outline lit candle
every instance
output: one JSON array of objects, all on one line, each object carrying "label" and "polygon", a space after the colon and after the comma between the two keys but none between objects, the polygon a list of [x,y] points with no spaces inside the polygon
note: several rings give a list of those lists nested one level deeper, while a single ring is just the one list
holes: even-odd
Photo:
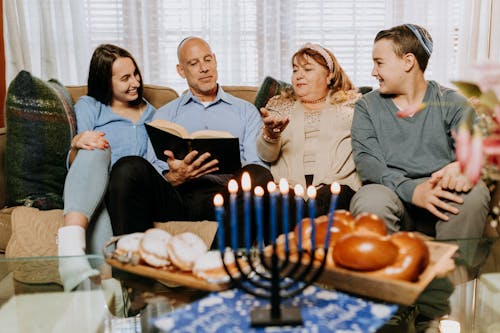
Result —
[{"label": "lit candle", "polygon": [[259,251],[263,251],[263,224],[262,226],[263,217],[262,198],[263,200],[264,191],[262,187],[258,186],[254,188],[254,200],[256,212],[257,234],[257,239]]},{"label": "lit candle", "polygon": [[224,201],[223,196],[220,194],[216,194],[213,201],[215,208],[215,214],[216,220],[218,223],[218,241],[219,249],[223,254],[224,252],[224,246],[225,248],[224,239],[224,223],[223,219],[224,209],[223,205]]},{"label": "lit candle", "polygon": [[296,184],[294,188],[295,195],[296,209],[296,223],[298,230],[298,247],[299,251],[302,250],[302,226],[303,204],[303,197],[304,191],[303,187],[299,184]]},{"label": "lit candle", "polygon": [[274,246],[276,239],[277,235],[276,228],[276,217],[277,219],[276,212],[276,203],[277,199],[276,184],[273,182],[269,182],[267,185],[267,189],[269,194],[270,202],[270,230],[271,228],[270,235],[271,242]]},{"label": "lit candle", "polygon": [[231,239],[232,248],[235,250],[238,248],[237,214],[237,197],[238,185],[235,179],[231,179],[228,184],[228,189],[230,193],[230,211]]},{"label": "lit candle", "polygon": [[338,195],[340,192],[341,188],[339,184],[340,183],[335,182],[333,183],[332,183],[330,188],[331,192],[331,199],[328,216],[328,221],[326,237],[324,247],[326,250],[329,246],[330,238],[330,230],[332,226],[334,220],[334,216],[335,210],[337,205]]},{"label": "lit candle", "polygon": [[307,189],[308,203],[311,232],[310,234],[311,244],[311,251],[314,251],[316,246],[316,237],[315,216],[315,203],[316,191],[315,187],[311,185]]},{"label": "lit candle", "polygon": [[289,250],[288,234],[289,224],[289,208],[288,199],[289,185],[286,179],[282,178],[279,183],[279,189],[282,196],[282,209],[283,229],[283,233],[285,236],[285,251],[288,252]]},{"label": "lit candle", "polygon": [[251,202],[251,181],[250,176],[248,172],[244,172],[242,175],[241,185],[242,187],[244,198],[244,215],[245,237],[245,243],[246,249],[249,253],[251,245],[251,223],[250,218],[251,210],[250,206]]}]

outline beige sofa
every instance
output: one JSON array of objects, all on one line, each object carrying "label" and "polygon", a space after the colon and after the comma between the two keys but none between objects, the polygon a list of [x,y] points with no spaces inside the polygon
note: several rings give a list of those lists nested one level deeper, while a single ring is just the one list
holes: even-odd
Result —
[{"label": "beige sofa", "polygon": [[[168,87],[153,85],[145,85],[144,90],[144,97],[157,109],[174,99],[178,97],[178,93],[174,90]],[[5,252],[8,242],[11,238],[12,231],[11,222],[11,218],[12,208],[4,208],[0,213],[0,254]],[[5,187],[6,182],[4,172],[4,164],[6,140],[6,128],[0,128],[0,207],[4,207],[6,199],[5,193],[6,191]],[[235,96],[246,100],[253,103],[258,89],[257,87],[247,86],[222,86],[225,91]],[[66,86],[74,102],[78,101],[79,97],[86,94],[87,90],[86,86]],[[35,243],[35,239],[27,239],[26,244],[33,242]],[[62,211],[56,213],[57,216],[62,216]]]}]

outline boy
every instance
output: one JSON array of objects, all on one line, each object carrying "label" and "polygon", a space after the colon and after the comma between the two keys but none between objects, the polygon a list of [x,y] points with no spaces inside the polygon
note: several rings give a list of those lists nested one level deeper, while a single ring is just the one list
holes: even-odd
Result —
[{"label": "boy", "polygon": [[[384,219],[390,232],[401,230],[419,230],[440,239],[478,237],[482,235],[489,207],[490,194],[484,183],[480,182],[473,187],[460,172],[460,167],[455,160],[453,132],[457,129],[465,110],[470,106],[464,97],[434,81],[426,81],[424,74],[432,49],[432,38],[424,28],[410,23],[378,32],[374,42],[372,75],[379,81],[379,89],[366,95],[356,104],[352,128],[352,143],[355,163],[364,185],[352,199],[350,210],[354,215],[364,212],[372,212]],[[408,114],[407,110],[414,110]]]}]

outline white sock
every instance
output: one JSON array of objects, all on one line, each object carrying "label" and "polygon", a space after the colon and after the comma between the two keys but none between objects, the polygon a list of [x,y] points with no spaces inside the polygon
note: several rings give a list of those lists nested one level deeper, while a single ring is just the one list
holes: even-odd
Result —
[{"label": "white sock", "polygon": [[65,291],[71,291],[84,280],[91,276],[99,274],[99,271],[91,267],[86,257],[77,257],[85,255],[85,229],[80,226],[65,226],[58,229],[58,254],[61,258],[59,260],[59,272]]},{"label": "white sock", "polygon": [[58,229],[58,256],[70,256],[85,255],[86,244],[85,231],[83,227],[75,225],[65,226]]}]

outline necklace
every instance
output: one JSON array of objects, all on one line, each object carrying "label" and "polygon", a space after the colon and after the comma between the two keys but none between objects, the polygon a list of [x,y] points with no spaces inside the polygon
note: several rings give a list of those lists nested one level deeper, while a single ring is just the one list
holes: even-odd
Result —
[{"label": "necklace", "polygon": [[323,102],[326,100],[326,96],[322,97],[318,99],[314,100],[310,100],[300,99],[301,103],[306,104],[315,104]]}]

